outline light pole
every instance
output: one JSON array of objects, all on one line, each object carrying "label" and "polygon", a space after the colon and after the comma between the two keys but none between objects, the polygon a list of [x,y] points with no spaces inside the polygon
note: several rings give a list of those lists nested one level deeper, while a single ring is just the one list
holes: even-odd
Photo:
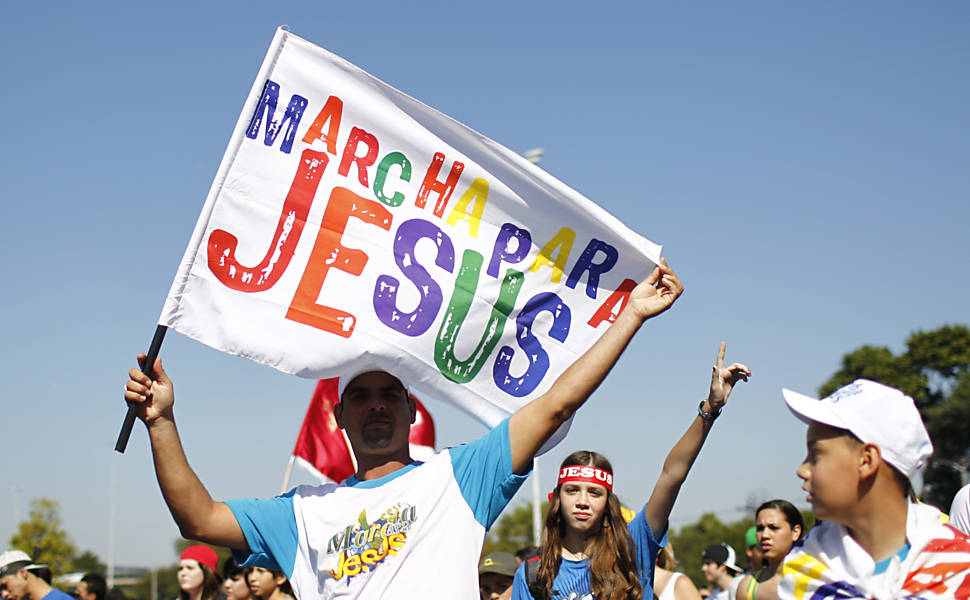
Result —
[{"label": "light pole", "polygon": [[115,560],[116,496],[116,490],[117,452],[111,452],[109,503],[108,544],[107,569],[107,581],[108,589],[114,589],[114,583]]}]

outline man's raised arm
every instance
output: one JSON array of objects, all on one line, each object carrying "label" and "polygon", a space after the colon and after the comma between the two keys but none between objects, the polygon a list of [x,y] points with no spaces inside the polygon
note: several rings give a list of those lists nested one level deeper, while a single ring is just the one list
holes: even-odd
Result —
[{"label": "man's raised arm", "polygon": [[[150,379],[139,369],[131,369],[126,387],[125,400],[135,407],[137,415],[145,424],[149,434],[157,479],[164,498],[183,537],[240,550],[248,550],[248,545],[234,515],[225,503],[215,502],[189,465],[178,434],[174,418],[174,395],[172,382],[167,376],[158,357],[154,365],[155,380]],[[138,355],[139,364],[145,360],[145,355]]]},{"label": "man's raised arm", "polygon": [[667,310],[684,290],[676,274],[667,264],[665,259],[661,259],[661,264],[631,292],[627,305],[607,331],[579,358],[563,372],[548,391],[514,413],[510,419],[509,428],[511,454],[514,471],[519,474],[528,471],[536,453],[562,423],[568,420],[602,382],[639,328],[646,320]]}]

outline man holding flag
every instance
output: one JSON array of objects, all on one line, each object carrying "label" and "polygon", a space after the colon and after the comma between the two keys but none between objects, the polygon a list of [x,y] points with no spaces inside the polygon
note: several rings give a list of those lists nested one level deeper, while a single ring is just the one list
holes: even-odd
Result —
[{"label": "man holding flag", "polygon": [[536,453],[562,423],[566,422],[601,383],[643,322],[667,310],[684,290],[675,272],[664,262],[631,292],[626,308],[595,343],[562,374],[547,392],[524,406],[477,441],[443,451],[425,463],[414,463],[408,450],[408,430],[415,413],[403,383],[388,372],[369,370],[340,385],[341,400],[334,415],[348,436],[357,459],[357,473],[342,483],[300,488],[270,500],[214,501],[188,464],[175,424],[173,384],[156,359],[154,381],[137,369],[130,370],[125,397],[148,428],[158,483],[183,537],[232,548],[247,564],[284,570],[298,598],[474,597],[477,584],[477,559],[486,532],[527,476]]}]

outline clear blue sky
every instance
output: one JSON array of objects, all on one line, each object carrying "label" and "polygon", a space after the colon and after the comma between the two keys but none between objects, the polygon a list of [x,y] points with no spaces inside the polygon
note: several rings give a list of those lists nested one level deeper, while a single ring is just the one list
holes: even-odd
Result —
[{"label": "clear blue sky", "polygon": [[[551,490],[555,466],[571,449],[596,448],[614,460],[618,493],[631,506],[645,502],[665,456],[704,396],[717,343],[728,340],[728,359],[749,363],[755,377],[733,397],[677,502],[671,522],[678,527],[709,511],[734,520],[748,498],[784,497],[805,505],[794,471],[803,454],[803,427],[782,405],[782,386],[811,394],[837,367],[842,354],[866,342],[900,349],[911,331],[970,321],[967,227],[970,222],[970,4],[962,2],[525,3],[302,3],[280,1],[207,3],[14,3],[5,8],[0,30],[5,86],[1,99],[0,192],[6,213],[0,243],[4,298],[0,327],[3,481],[0,491],[0,542],[5,543],[31,497],[54,498],[77,545],[106,557],[111,449],[123,415],[122,388],[135,353],[146,350],[160,309],[232,129],[276,26],[282,25],[515,150],[545,147],[543,167],[664,248],[688,289],[673,311],[646,326],[609,379],[578,417],[568,438],[542,462],[540,484]],[[275,495],[314,384],[215,351],[171,333],[162,352],[177,390],[177,416],[189,459],[216,498]],[[176,530],[156,488],[144,428],[138,424],[127,453],[117,458],[117,563],[150,566],[172,563]],[[452,445],[484,433],[480,424],[447,406],[429,400],[442,444]]]}]

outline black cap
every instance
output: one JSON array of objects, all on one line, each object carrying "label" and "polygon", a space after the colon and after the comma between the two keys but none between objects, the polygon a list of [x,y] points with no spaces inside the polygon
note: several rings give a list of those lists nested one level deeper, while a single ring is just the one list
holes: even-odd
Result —
[{"label": "black cap", "polygon": [[742,569],[735,564],[735,552],[731,547],[723,543],[720,544],[711,545],[706,548],[702,553],[703,560],[710,560],[731,570],[738,573],[742,572]]}]

